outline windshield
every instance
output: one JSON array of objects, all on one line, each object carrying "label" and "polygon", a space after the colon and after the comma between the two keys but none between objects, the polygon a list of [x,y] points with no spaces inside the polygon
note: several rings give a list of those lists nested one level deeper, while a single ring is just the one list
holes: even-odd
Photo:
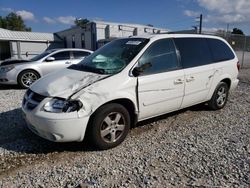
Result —
[{"label": "windshield", "polygon": [[48,50],[50,51],[46,51],[30,59],[30,61],[37,61],[43,58],[53,52],[53,50]]},{"label": "windshield", "polygon": [[87,57],[79,63],[70,66],[69,69],[72,69],[81,71],[94,72],[100,74],[115,74],[119,72],[125,68],[131,61],[141,50],[144,46],[148,43],[149,39],[141,38],[128,38],[124,39],[121,39],[115,40],[107,44],[89,56]]}]

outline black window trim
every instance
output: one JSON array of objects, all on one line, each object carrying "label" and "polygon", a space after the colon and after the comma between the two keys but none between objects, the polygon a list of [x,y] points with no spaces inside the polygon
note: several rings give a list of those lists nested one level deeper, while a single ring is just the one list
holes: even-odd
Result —
[{"label": "black window trim", "polygon": [[175,47],[177,56],[180,69],[185,69],[183,67],[181,53],[180,55],[180,51],[176,44],[174,39],[179,38],[186,38],[184,37],[173,37],[172,39]]},{"label": "black window trim", "polygon": [[183,69],[183,65],[182,65],[180,52],[178,48],[175,43],[174,38],[175,37],[171,38],[172,41],[174,45],[175,51],[177,57],[177,61],[179,69]]}]

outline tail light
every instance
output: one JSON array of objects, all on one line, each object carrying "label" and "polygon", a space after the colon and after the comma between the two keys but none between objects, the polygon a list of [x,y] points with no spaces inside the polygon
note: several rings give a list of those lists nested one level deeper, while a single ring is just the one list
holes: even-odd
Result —
[{"label": "tail light", "polygon": [[240,70],[240,64],[238,60],[237,65],[238,70]]}]

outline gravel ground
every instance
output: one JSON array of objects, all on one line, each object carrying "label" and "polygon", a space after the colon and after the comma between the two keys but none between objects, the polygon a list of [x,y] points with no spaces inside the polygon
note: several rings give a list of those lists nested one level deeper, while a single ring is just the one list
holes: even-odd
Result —
[{"label": "gravel ground", "polygon": [[129,135],[123,144],[113,149],[105,151],[96,151],[81,143],[53,143],[42,139],[34,135],[25,127],[20,108],[22,98],[25,91],[17,88],[0,86],[0,158],[0,187],[171,187],[176,186],[180,187],[187,186],[194,187],[198,186],[207,187],[250,187],[250,181],[250,69],[243,69],[240,75],[240,83],[236,91],[232,93],[225,108],[219,111],[210,111],[201,105],[139,123],[137,127],[131,130]]}]

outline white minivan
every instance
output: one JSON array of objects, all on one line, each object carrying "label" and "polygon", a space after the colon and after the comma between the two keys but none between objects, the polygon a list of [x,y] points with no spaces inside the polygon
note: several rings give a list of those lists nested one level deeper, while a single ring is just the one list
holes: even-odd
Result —
[{"label": "white minivan", "polygon": [[228,43],[219,37],[203,35],[171,34],[158,34],[149,36],[118,39],[107,44],[86,58],[80,63],[50,74],[38,80],[27,91],[23,99],[22,108],[28,127],[36,134],[46,139],[57,142],[82,141],[87,135],[88,141],[100,149],[107,149],[119,145],[125,138],[131,126],[137,122],[194,105],[200,103],[207,103],[212,110],[222,109],[226,104],[229,92],[236,88],[238,81],[237,77],[239,68],[239,62],[234,52]]}]

